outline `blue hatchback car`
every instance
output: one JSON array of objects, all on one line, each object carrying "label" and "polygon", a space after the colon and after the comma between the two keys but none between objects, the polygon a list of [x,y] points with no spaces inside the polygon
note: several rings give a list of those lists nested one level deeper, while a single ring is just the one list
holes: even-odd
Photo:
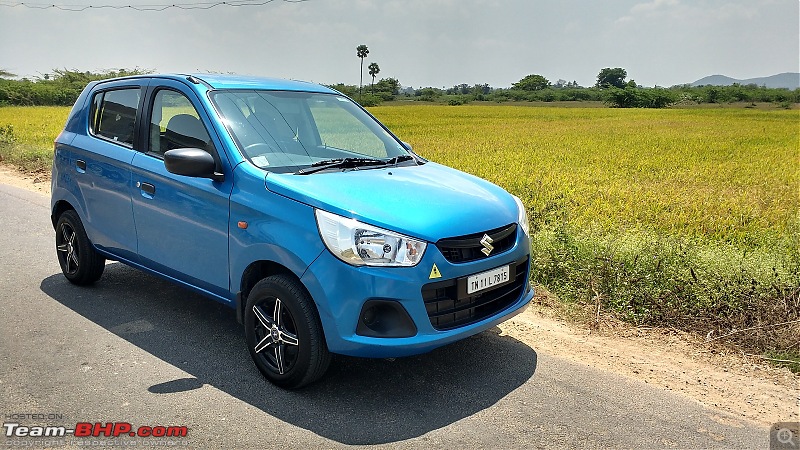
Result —
[{"label": "blue hatchback car", "polygon": [[364,357],[395,357],[422,353],[485,330],[522,311],[531,302],[528,218],[520,200],[490,182],[423,159],[359,105],[337,91],[312,83],[232,76],[175,74],[137,76],[91,83],[81,94],[55,144],[52,184],[52,214],[58,259],[66,279],[78,285],[90,284],[101,278],[106,260],[116,260],[173,281],[236,309],[253,361],[268,380],[285,388],[299,388],[322,377],[333,353]]}]

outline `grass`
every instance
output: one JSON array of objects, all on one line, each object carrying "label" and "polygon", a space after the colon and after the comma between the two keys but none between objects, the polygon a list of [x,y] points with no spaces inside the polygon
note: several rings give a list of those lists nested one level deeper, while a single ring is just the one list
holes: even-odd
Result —
[{"label": "grass", "polygon": [[767,352],[766,357],[767,357],[778,365],[788,368],[791,371],[795,373],[800,373],[800,360],[798,360],[796,353],[786,352]]},{"label": "grass", "polygon": [[[522,198],[531,219],[533,279],[568,305],[593,305],[599,301],[604,311],[636,324],[673,326],[722,337],[746,349],[788,360],[800,360],[800,216],[798,209],[800,189],[800,110],[729,108],[701,108],[656,110],[540,107],[495,104],[454,106],[399,103],[369,110],[424,157],[490,180]],[[50,166],[53,140],[66,119],[68,108],[0,108],[0,157],[27,170]]]},{"label": "grass", "polygon": [[70,107],[0,107],[0,161],[7,162],[24,170],[40,172],[48,170],[52,163],[53,149],[53,141],[64,127]]}]

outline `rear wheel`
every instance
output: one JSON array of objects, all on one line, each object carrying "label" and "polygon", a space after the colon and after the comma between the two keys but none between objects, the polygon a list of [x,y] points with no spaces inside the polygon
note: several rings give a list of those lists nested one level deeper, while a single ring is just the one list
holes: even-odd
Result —
[{"label": "rear wheel", "polygon": [[56,247],[59,263],[63,273],[70,282],[79,285],[85,285],[92,284],[100,278],[104,270],[105,264],[105,258],[96,252],[90,242],[80,219],[74,210],[66,210],[59,218],[56,225]]},{"label": "rear wheel", "polygon": [[297,389],[312,383],[323,376],[330,362],[330,354],[325,343],[323,331],[313,302],[304,289],[296,280],[286,275],[274,275],[258,281],[249,294],[244,316],[246,340],[249,351],[256,365],[264,376],[275,385],[289,389]]}]

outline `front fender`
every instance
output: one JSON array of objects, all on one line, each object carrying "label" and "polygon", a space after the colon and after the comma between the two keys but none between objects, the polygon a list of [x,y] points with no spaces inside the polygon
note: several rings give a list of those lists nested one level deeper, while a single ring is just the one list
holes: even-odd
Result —
[{"label": "front fender", "polygon": [[229,255],[231,279],[231,291],[236,292],[240,289],[245,269],[252,263],[258,261],[268,261],[276,263],[290,270],[298,279],[302,277],[309,266],[325,249],[318,232],[313,208],[269,191],[264,187],[264,172],[241,167],[247,164],[240,164],[234,171],[234,190],[231,197],[231,207],[229,229]]}]

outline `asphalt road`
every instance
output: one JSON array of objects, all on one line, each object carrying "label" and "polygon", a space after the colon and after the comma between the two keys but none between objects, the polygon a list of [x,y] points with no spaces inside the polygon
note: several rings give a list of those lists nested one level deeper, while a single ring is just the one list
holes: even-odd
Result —
[{"label": "asphalt road", "polygon": [[[80,288],[69,284],[58,269],[47,197],[0,184],[0,412],[4,423],[15,422],[24,425],[73,425],[78,422],[128,422],[134,425],[188,426],[188,436],[171,441],[194,448],[333,448],[362,444],[404,448],[564,448],[587,447],[660,448],[768,448],[768,429],[743,423],[688,399],[635,380],[597,370],[579,362],[542,354],[510,336],[499,336],[496,329],[422,356],[387,361],[336,357],[325,379],[300,392],[286,392],[266,383],[249,359],[242,331],[230,309],[181,288],[118,263],[109,263],[102,279],[92,287]],[[0,437],[0,447],[30,444],[60,447],[58,439]],[[67,437],[62,441],[69,447],[112,439]],[[125,438],[139,446],[170,443],[163,438]]]}]

